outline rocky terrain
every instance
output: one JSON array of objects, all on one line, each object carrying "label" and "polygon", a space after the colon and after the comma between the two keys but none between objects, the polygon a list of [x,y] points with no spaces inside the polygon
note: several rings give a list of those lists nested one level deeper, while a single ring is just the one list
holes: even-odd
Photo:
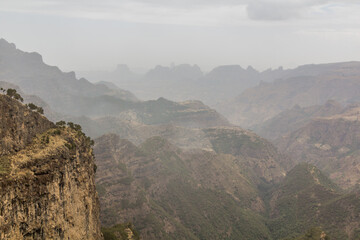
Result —
[{"label": "rocky terrain", "polygon": [[[297,239],[307,239],[300,236],[318,235],[318,229],[307,230],[321,225],[324,233],[337,239],[356,239],[360,236],[359,215],[360,198],[357,189],[345,192],[314,166],[305,163],[297,165],[286,174],[279,164],[284,159],[271,144],[246,131],[234,131],[226,128],[204,130],[208,135],[213,150],[182,150],[160,137],[153,137],[138,146],[113,134],[106,135],[96,140],[95,153],[97,159],[98,173],[96,180],[102,208],[101,220],[105,225],[131,221],[145,239]],[[233,147],[221,144],[225,142],[231,143],[230,139],[236,143]],[[259,151],[255,152],[251,149],[255,145]]]},{"label": "rocky terrain", "polygon": [[[230,134],[230,129],[220,129],[218,134],[215,129],[208,129],[207,133],[217,151],[195,149],[186,151],[173,145],[163,138],[159,137],[150,138],[138,146],[113,134],[106,135],[96,140],[95,148],[98,170],[96,181],[102,209],[101,218],[103,224],[108,225],[119,222],[133,222],[136,228],[144,239],[253,239],[272,239],[263,219],[265,208],[259,189],[278,181],[283,177],[284,173],[281,167],[275,163],[282,157],[275,153],[269,143],[244,131]],[[233,138],[238,137],[237,146],[242,149],[241,153],[226,149],[222,149],[221,144],[228,137]],[[260,148],[258,154],[253,152],[252,144],[256,144]]]},{"label": "rocky terrain", "polygon": [[353,187],[360,182],[359,142],[360,134],[360,127],[359,116],[360,108],[358,104],[354,104],[347,107],[342,113],[327,117],[319,118],[313,120],[299,129],[290,133],[287,135],[278,139],[276,143],[280,150],[287,153],[290,157],[290,166],[302,162],[312,163],[328,174],[331,179],[344,188],[349,188]]},{"label": "rocky terrain", "polygon": [[93,155],[89,140],[81,133],[68,127],[59,128],[40,114],[26,108],[23,104],[5,95],[0,95],[0,134],[1,138],[0,151],[0,239],[103,239],[100,230],[98,197],[95,187],[95,167]]},{"label": "rocky terrain", "polygon": [[[45,115],[53,120],[63,119],[83,125],[53,123],[34,110],[9,96],[0,95],[0,239],[102,239],[102,232],[105,239],[275,239],[336,239],[353,240],[360,239],[360,199],[359,195],[360,171],[359,156],[360,142],[359,105],[354,103],[359,100],[359,62],[353,62],[302,66],[291,70],[278,69],[259,72],[250,67],[244,69],[239,66],[219,66],[209,73],[203,73],[198,66],[182,65],[167,67],[158,66],[142,77],[137,76],[124,66],[93,84],[84,79],[77,79],[74,73],[64,73],[57,68],[46,65],[39,54],[24,52],[2,39],[0,43],[0,87],[16,89],[24,98],[24,103],[34,103],[45,110]],[[215,105],[234,122],[255,129],[256,133],[233,125],[218,112],[193,98]],[[121,87],[130,86],[138,89],[140,94],[157,100],[140,101],[133,94],[118,87],[114,83]],[[81,130],[97,138],[92,152],[92,141]],[[253,87],[230,101],[224,100],[234,97],[249,87]],[[175,102],[162,97],[174,100],[188,100]]]}]

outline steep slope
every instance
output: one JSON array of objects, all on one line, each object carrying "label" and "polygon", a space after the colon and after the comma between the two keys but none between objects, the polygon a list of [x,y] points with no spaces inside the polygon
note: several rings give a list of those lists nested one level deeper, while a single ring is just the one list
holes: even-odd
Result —
[{"label": "steep slope", "polygon": [[102,239],[99,218],[99,205],[94,180],[95,170],[94,159],[89,141],[85,136],[70,128],[58,128],[44,117],[37,113],[33,112],[17,101],[7,96],[0,95],[0,133],[1,137],[0,156],[0,239]]},{"label": "steep slope", "polygon": [[271,83],[261,83],[256,87],[247,90],[232,100],[216,106],[216,109],[227,117],[231,122],[247,128],[260,124],[285,110],[290,109],[297,104],[302,107],[324,104],[327,100],[332,99],[342,104],[352,103],[360,100],[358,93],[360,90],[360,62],[346,62],[344,63],[311,65],[300,67],[291,71],[277,80]]},{"label": "steep slope", "polygon": [[274,239],[278,239],[296,237],[307,230],[315,226],[321,226],[333,239],[358,239],[360,227],[360,207],[360,200],[356,192],[345,194],[340,193],[337,186],[334,184],[313,165],[305,164],[300,164],[295,167],[288,173],[286,177],[272,192],[269,199],[269,228],[271,229]]},{"label": "steep slope", "polygon": [[350,105],[345,111],[340,114],[325,118],[320,118],[313,120],[301,128],[277,140],[276,144],[282,152],[286,152],[290,157],[292,165],[304,161],[315,165],[328,174],[331,179],[344,188],[351,188],[360,182],[360,160],[359,162],[360,123],[358,119],[360,110],[359,105]]},{"label": "steep slope", "polygon": [[80,110],[79,105],[89,102],[94,98],[101,100],[100,96],[107,96],[111,98],[132,101],[137,101],[136,97],[129,92],[119,89],[111,89],[103,85],[96,85],[92,84],[85,79],[76,79],[74,72],[65,73],[56,67],[50,66],[44,63],[40,54],[36,53],[30,53],[24,52],[16,48],[14,44],[8,43],[5,39],[0,39],[0,80],[12,83],[17,85],[26,93],[32,95],[36,95],[40,97],[52,107],[54,111],[70,114],[75,113],[74,108]]},{"label": "steep slope", "polygon": [[333,100],[329,100],[323,105],[318,105],[306,107],[301,107],[298,105],[296,105],[291,109],[283,111],[274,117],[268,120],[261,124],[254,127],[254,131],[261,136],[268,139],[276,139],[300,128],[309,123],[312,119],[320,117],[328,117],[333,115],[338,114],[344,111],[344,107],[340,104]]},{"label": "steep slope", "polygon": [[256,160],[249,158],[236,156],[208,151],[198,150],[185,151],[174,146],[164,139],[159,137],[150,138],[138,147],[126,140],[121,140],[117,135],[106,135],[96,140],[95,149],[94,147],[98,166],[97,183],[102,208],[101,219],[105,225],[130,221],[134,223],[144,239],[271,239],[263,218],[260,214],[266,209],[259,195],[257,184],[247,177],[250,167],[246,168],[242,166],[242,162]]}]

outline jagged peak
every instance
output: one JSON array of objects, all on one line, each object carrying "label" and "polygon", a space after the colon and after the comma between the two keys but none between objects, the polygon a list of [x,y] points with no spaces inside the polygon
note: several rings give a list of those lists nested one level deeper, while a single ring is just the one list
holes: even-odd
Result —
[{"label": "jagged peak", "polygon": [[256,73],[260,73],[250,65],[249,65],[246,70],[246,71]]}]

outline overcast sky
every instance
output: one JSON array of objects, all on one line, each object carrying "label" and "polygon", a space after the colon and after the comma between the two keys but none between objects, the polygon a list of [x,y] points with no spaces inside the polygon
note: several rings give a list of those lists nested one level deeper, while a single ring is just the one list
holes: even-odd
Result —
[{"label": "overcast sky", "polygon": [[360,0],[354,0],[0,0],[0,37],[16,44],[18,48],[27,51],[36,51],[43,55],[44,61],[51,65],[56,65],[65,70],[111,70],[119,63],[126,63],[132,68],[150,68],[158,64],[165,65],[185,63],[197,64],[206,71],[217,65],[232,64],[239,64],[244,67],[250,65],[261,70],[280,66],[291,67],[307,63],[316,63],[360,60]]}]

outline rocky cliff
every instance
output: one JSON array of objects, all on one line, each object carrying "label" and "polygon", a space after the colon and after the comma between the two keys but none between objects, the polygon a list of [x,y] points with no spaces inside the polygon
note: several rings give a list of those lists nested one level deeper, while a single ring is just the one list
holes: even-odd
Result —
[{"label": "rocky cliff", "polygon": [[89,139],[80,132],[67,127],[58,128],[44,117],[37,113],[33,112],[17,101],[7,96],[0,95],[0,231],[0,239],[102,239],[99,220],[99,205],[94,180],[95,170],[94,159]]},{"label": "rocky cliff", "polygon": [[351,188],[360,183],[360,163],[359,159],[360,125],[359,119],[360,107],[357,103],[347,107],[341,114],[337,114],[332,116],[314,119],[299,129],[279,139],[275,142],[280,151],[284,152],[290,156],[291,161],[289,161],[291,167],[300,162],[307,162],[315,165],[327,174],[332,180],[343,188]]}]

